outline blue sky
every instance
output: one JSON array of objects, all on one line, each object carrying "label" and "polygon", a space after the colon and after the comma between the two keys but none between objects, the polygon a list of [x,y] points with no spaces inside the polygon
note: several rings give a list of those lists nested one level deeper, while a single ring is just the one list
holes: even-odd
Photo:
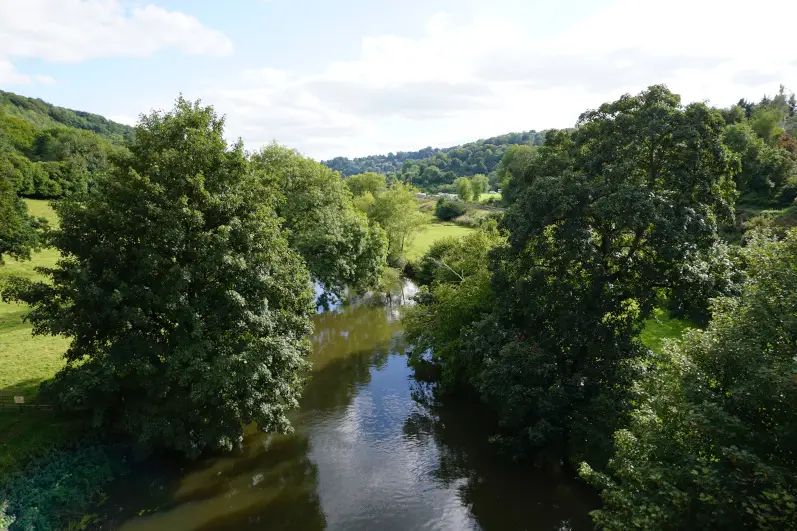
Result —
[{"label": "blue sky", "polygon": [[783,44],[778,37],[780,21],[791,17],[790,0],[739,1],[697,0],[603,0],[599,1],[473,0],[202,0],[0,0],[0,88],[132,123],[140,112],[168,108],[179,93],[206,101],[226,116],[230,140],[241,136],[250,150],[275,140],[317,158],[360,155],[450,145],[511,131],[571,126],[583,110],[662,81],[687,101],[706,100],[719,106],[777,91],[779,82],[797,90],[797,48]]}]

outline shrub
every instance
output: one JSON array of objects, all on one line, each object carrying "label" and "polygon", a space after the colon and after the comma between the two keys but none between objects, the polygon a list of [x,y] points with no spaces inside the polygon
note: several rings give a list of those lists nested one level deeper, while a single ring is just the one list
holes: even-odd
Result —
[{"label": "shrub", "polygon": [[435,216],[442,221],[449,221],[465,214],[466,208],[462,205],[445,198],[441,198],[436,202],[435,212]]}]

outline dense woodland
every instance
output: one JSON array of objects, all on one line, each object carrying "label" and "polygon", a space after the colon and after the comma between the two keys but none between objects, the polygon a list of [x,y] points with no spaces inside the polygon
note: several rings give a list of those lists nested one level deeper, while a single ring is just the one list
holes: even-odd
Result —
[{"label": "dense woodland", "polygon": [[[497,418],[492,442],[507,458],[569,465],[600,493],[603,502],[592,519],[602,529],[788,529],[797,526],[797,219],[797,101],[787,91],[723,109],[688,103],[662,85],[583,112],[573,129],[509,135],[441,151],[329,162],[348,177],[279,144],[250,153],[224,140],[224,122],[211,107],[179,99],[171,111],[143,115],[133,134],[111,123],[7,95],[0,118],[0,255],[24,259],[42,245],[57,249],[62,257],[42,281],[15,277],[2,287],[4,300],[29,304],[34,333],[67,337],[66,366],[40,393],[65,411],[87,416],[103,436],[191,457],[232,448],[252,421],[263,431],[285,432],[303,387],[315,280],[330,297],[381,289],[402,270],[422,285],[415,304],[404,315],[411,365],[437,375],[439,397],[477,396]],[[417,187],[449,186],[463,196],[491,185],[501,181],[507,210],[462,238],[439,239],[421,259],[408,261],[407,246],[427,220],[415,198]],[[44,529],[91,480],[53,485],[54,471],[18,471],[0,481],[1,523],[15,517],[18,528]],[[681,339],[654,353],[639,340],[645,321],[662,310],[687,318],[696,326]],[[54,228],[28,214],[22,196],[54,197],[60,224]],[[86,463],[60,454],[50,463],[86,471],[98,462],[87,450]],[[442,201],[436,207],[438,217],[459,216],[461,204]]]},{"label": "dense woodland", "polygon": [[[541,144],[545,134],[532,130],[520,133],[513,133],[443,149],[436,149],[429,147],[413,152],[401,152],[350,159],[343,157],[338,157],[322,163],[346,176],[369,172],[386,174],[390,178],[409,183],[425,191],[452,191],[455,180],[459,177],[469,177],[479,174],[494,176],[506,152],[511,146],[526,145],[532,146]],[[494,179],[493,184],[500,187],[499,181]]]}]

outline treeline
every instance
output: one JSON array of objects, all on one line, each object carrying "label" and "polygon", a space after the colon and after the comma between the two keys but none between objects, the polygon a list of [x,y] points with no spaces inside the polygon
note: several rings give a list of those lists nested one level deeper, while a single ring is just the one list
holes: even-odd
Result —
[{"label": "treeline", "polygon": [[321,163],[348,176],[368,172],[387,174],[392,179],[410,183],[423,190],[435,192],[448,185],[447,191],[452,191],[453,184],[457,177],[468,177],[480,174],[489,175],[495,172],[509,146],[518,145],[540,145],[544,138],[544,134],[533,130],[525,132],[512,133],[445,149],[426,148],[415,152],[402,152],[351,159],[339,157]]},{"label": "treeline", "polygon": [[[794,98],[785,94],[719,110],[700,103],[685,105],[664,86],[654,86],[582,114],[574,130],[547,133],[544,145],[504,164],[511,177],[506,196],[510,205],[498,228],[488,225],[466,238],[439,241],[420,262],[415,276],[423,286],[405,321],[413,365],[435,364],[439,369],[441,394],[475,394],[494,410],[499,421],[493,441],[514,458],[570,462],[602,494],[603,506],[592,515],[603,529],[790,529],[797,525],[797,388],[793,381],[797,370],[797,228],[779,235],[756,224],[739,226],[735,219],[736,198],[793,208],[789,190],[795,180],[795,160],[789,148],[794,130]],[[645,321],[663,306],[685,313],[707,326],[654,354],[639,341]]]},{"label": "treeline", "polygon": [[18,194],[29,197],[53,198],[84,190],[96,176],[108,170],[110,157],[124,154],[122,143],[132,138],[133,129],[92,114],[56,107],[37,99],[32,99],[0,91],[0,175],[11,182]]}]

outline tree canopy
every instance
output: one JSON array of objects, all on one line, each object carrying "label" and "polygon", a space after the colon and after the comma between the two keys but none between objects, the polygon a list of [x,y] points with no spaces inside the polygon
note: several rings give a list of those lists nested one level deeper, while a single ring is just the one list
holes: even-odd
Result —
[{"label": "tree canopy", "polygon": [[797,298],[797,230],[790,231],[781,243],[758,236],[747,251],[752,279],[744,287],[741,297],[716,299],[714,317],[706,330],[692,330],[681,343],[671,343],[663,353],[648,361],[637,406],[628,427],[618,431],[614,437],[616,451],[605,474],[583,465],[582,472],[601,492],[605,506],[595,513],[596,524],[606,529],[722,529],[737,528],[790,529],[797,520],[797,424],[796,345],[797,315],[794,303]]},{"label": "tree canopy", "polygon": [[339,296],[347,286],[362,291],[376,286],[385,263],[387,251],[387,239],[381,227],[355,208],[352,202],[352,195],[338,173],[287,148],[272,144],[255,153],[251,158],[252,169],[261,181],[269,185],[277,199],[274,206],[283,223],[288,241],[303,257],[313,278],[324,285],[326,289]]},{"label": "tree canopy", "polygon": [[144,444],[172,448],[194,456],[206,448],[229,448],[241,437],[244,424],[254,422],[265,431],[286,431],[291,427],[285,414],[297,404],[308,349],[309,315],[313,309],[309,275],[299,254],[291,248],[275,216],[273,191],[251,173],[240,143],[229,147],[222,136],[224,123],[211,108],[179,99],[171,112],[143,115],[128,155],[117,158],[109,175],[99,177],[91,191],[73,194],[56,203],[61,225],[52,235],[52,243],[63,255],[56,267],[45,271],[50,282],[12,280],[3,297],[32,305],[29,317],[37,334],[61,334],[72,340],[65,355],[67,365],[42,392],[65,408],[91,410],[95,424],[125,433]]}]

